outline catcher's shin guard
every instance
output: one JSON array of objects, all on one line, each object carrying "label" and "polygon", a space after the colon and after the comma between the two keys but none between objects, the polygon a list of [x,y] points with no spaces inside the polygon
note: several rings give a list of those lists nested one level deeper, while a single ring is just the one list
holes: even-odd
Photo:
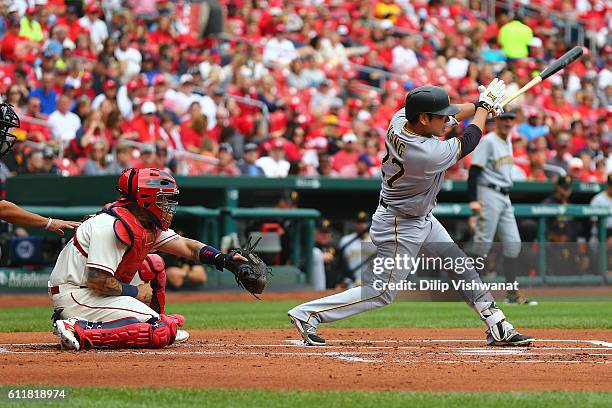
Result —
[{"label": "catcher's shin guard", "polygon": [[162,348],[173,343],[176,337],[177,331],[177,320],[161,314],[160,319],[153,318],[146,322],[141,322],[134,318],[126,318],[108,322],[91,322],[84,320],[79,320],[74,323],[74,332],[80,344],[80,349],[95,348]]}]

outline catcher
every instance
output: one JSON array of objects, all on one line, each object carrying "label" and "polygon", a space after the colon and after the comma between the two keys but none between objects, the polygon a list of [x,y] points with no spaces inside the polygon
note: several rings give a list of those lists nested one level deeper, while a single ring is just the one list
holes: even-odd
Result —
[{"label": "catcher", "polygon": [[236,276],[236,280],[252,294],[262,293],[267,281],[267,267],[252,251],[252,246],[225,254],[213,247],[178,235],[170,227],[178,203],[175,198],[179,192],[176,181],[169,173],[153,168],[135,169],[129,168],[120,175],[118,185],[120,196],[118,200],[105,206],[99,213],[83,222],[77,229],[73,238],[61,251],[49,281],[49,292],[54,308],[53,320],[62,348],[70,350],[93,348],[161,348],[170,344],[187,340],[189,336],[185,330],[177,329],[186,321],[182,315],[165,315],[165,266],[161,256],[149,253],[159,251],[214,266],[219,270],[228,269]]}]

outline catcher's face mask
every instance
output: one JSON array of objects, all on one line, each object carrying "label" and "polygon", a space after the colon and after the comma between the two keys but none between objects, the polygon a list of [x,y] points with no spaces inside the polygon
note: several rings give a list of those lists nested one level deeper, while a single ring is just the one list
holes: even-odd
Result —
[{"label": "catcher's face mask", "polygon": [[11,128],[20,128],[20,122],[19,118],[12,108],[12,105],[5,103],[0,103],[0,158],[4,156],[13,146],[16,140],[16,136],[10,133]]},{"label": "catcher's face mask", "polygon": [[175,199],[178,195],[178,190],[175,191],[177,193],[161,192],[156,195],[155,201],[155,205],[159,208],[160,212],[160,222],[163,230],[167,230],[170,226],[178,205],[178,201]]}]

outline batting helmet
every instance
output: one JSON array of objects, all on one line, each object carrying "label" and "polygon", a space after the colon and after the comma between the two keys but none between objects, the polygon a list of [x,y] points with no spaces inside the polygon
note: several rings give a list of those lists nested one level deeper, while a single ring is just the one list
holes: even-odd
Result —
[{"label": "batting helmet", "polygon": [[174,198],[179,192],[177,184],[174,178],[168,172],[153,168],[148,168],[140,169],[130,168],[123,171],[119,178],[117,190],[121,193],[123,199],[126,199],[135,203],[150,215],[158,227],[165,231],[169,228],[178,203]]},{"label": "batting helmet", "polygon": [[12,108],[12,105],[5,103],[0,103],[0,157],[4,156],[13,146],[16,140],[16,136],[10,133],[11,128],[20,128],[20,122],[19,118]]},{"label": "batting helmet", "polygon": [[427,113],[446,116],[453,116],[460,112],[459,106],[450,104],[450,97],[444,88],[433,86],[422,86],[414,89],[406,96],[405,105],[405,116],[409,121],[417,118],[420,113]]}]

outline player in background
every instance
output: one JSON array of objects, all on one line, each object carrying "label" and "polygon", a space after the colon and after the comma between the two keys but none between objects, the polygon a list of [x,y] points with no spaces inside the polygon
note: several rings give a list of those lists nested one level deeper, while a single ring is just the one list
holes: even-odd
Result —
[{"label": "player in background", "polygon": [[[521,240],[509,193],[513,185],[511,174],[514,163],[510,134],[515,124],[516,113],[512,111],[506,111],[497,116],[495,120],[495,130],[485,135],[473,152],[468,181],[468,195],[469,205],[473,213],[478,215],[472,249],[474,256],[485,257],[489,253],[496,235],[503,244],[503,269],[507,282],[514,282],[516,278],[516,272],[519,268],[519,256],[521,249]],[[509,290],[507,294],[507,302],[520,304],[537,305],[537,301],[529,300],[519,290]]]},{"label": "player in background", "polygon": [[[370,236],[377,249],[377,257],[383,261],[405,256],[415,259],[421,250],[442,259],[448,258],[463,262],[468,258],[453,241],[442,225],[431,213],[436,204],[436,197],[442,187],[446,170],[474,150],[480,140],[488,114],[497,110],[497,104],[503,100],[505,87],[504,82],[495,78],[486,88],[482,88],[478,102],[473,104],[451,105],[449,96],[443,88],[428,86],[416,88],[407,95],[404,107],[393,116],[386,137],[387,156],[383,159],[380,201],[372,220]],[[391,286],[402,282],[416,270],[393,263],[390,267],[385,266],[369,276],[362,276],[363,285],[297,306],[287,313],[307,345],[324,345],[326,341],[317,334],[317,325],[343,319],[362,312],[391,304],[398,291]],[[458,292],[486,325],[486,344],[501,346],[528,346],[534,339],[516,331],[496,304],[489,290],[478,289],[462,289]],[[452,267],[447,269],[448,275],[457,283],[482,283],[475,269],[464,264],[466,268],[461,271]],[[474,115],[473,119],[462,136],[440,141],[453,117],[460,121]]]},{"label": "player in background", "polygon": [[370,266],[369,260],[375,255],[376,249],[372,243],[369,233],[370,221],[370,216],[364,211],[360,211],[355,220],[355,232],[345,235],[340,238],[338,245],[339,268],[343,271],[344,278],[343,283],[348,287],[358,286],[361,285],[361,278],[362,272],[366,271]]}]

